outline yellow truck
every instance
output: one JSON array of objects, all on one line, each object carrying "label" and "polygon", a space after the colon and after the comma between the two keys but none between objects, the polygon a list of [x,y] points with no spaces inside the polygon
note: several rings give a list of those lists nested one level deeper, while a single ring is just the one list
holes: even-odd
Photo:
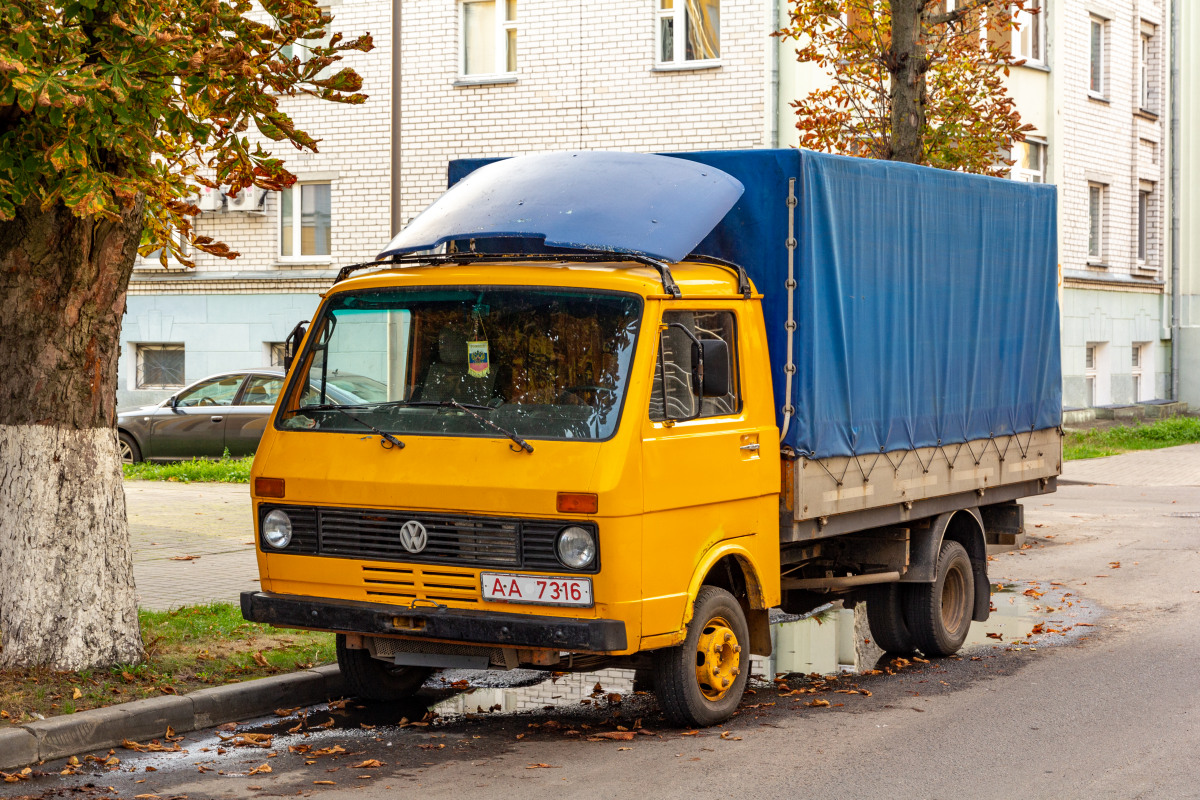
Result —
[{"label": "yellow truck", "polygon": [[[1054,491],[1062,454],[1053,188],[799,151],[733,151],[683,154],[565,153],[451,163],[452,188],[395,238],[374,263],[346,267],[290,342],[288,378],[255,458],[251,482],[262,586],[241,596],[247,620],[336,632],[338,660],[352,690],[365,699],[394,700],[410,695],[438,668],[586,670],[618,665],[650,674],[662,711],[676,725],[716,724],[735,711],[749,678],[750,654],[770,654],[769,609],[800,613],[834,600],[866,603],[873,638],[888,651],[943,656],[960,649],[971,621],[988,618],[987,545],[1020,533],[1020,497]],[[325,388],[349,376],[378,388],[372,400],[335,402]]]}]

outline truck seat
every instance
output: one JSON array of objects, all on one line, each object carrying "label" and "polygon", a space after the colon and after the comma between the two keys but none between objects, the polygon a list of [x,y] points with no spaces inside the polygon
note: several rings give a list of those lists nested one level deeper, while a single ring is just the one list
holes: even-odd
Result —
[{"label": "truck seat", "polygon": [[441,402],[452,398],[463,403],[487,404],[491,400],[495,383],[496,368],[493,364],[488,375],[481,377],[469,374],[467,359],[467,336],[462,331],[446,328],[438,334],[438,358],[428,366],[417,400]]}]

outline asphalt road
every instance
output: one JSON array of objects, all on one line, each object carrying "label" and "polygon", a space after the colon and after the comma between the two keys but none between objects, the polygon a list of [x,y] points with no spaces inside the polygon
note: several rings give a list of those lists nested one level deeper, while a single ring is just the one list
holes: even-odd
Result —
[{"label": "asphalt road", "polygon": [[[663,727],[650,697],[626,693],[614,704],[602,696],[585,705],[569,693],[549,712],[480,714],[424,726],[394,726],[401,716],[418,719],[425,708],[311,709],[303,723],[296,716],[240,731],[276,734],[266,748],[238,746],[210,731],[179,743],[188,753],[140,754],[118,749],[119,766],[105,770],[88,761],[76,776],[60,776],[61,761],[40,768],[53,774],[17,785],[0,783],[0,795],[226,798],[308,795],[321,798],[544,798],[585,797],[674,798],[714,797],[765,798],[1200,798],[1200,680],[1200,487],[1127,487],[1068,485],[1053,496],[1027,503],[1026,521],[1034,546],[992,560],[990,578],[1048,591],[1037,623],[1069,634],[1044,633],[1033,644],[995,643],[946,659],[874,675],[848,676],[816,693],[783,696],[777,687],[762,684],[725,727],[691,733]],[[645,730],[628,740],[588,739],[639,725]],[[791,679],[788,689],[815,688],[813,684]],[[481,691],[463,698],[469,704],[492,694]],[[429,699],[454,695],[448,687]],[[271,771],[247,774],[264,763]]]}]

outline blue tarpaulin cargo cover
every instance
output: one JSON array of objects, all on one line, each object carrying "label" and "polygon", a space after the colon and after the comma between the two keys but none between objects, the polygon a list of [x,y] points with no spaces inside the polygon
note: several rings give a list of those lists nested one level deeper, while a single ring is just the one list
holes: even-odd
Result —
[{"label": "blue tarpaulin cargo cover", "polygon": [[[1062,420],[1056,243],[1056,188],[896,163],[843,157],[798,150],[696,152],[670,155],[715,167],[741,182],[746,193],[693,252],[723,258],[743,265],[762,294],[778,420],[785,445],[812,458],[869,454],[956,443],[1058,426]],[[794,189],[794,331],[788,331],[789,188]],[[490,160],[452,161],[449,175],[451,184]],[[794,366],[789,395],[787,375],[789,338]],[[680,195],[678,201],[685,209],[694,199]]]}]

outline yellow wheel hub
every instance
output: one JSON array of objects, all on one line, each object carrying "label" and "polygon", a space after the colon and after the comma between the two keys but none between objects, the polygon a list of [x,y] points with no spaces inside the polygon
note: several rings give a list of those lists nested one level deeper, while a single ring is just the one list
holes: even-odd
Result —
[{"label": "yellow wheel hub", "polygon": [[728,693],[740,673],[741,647],[733,630],[724,618],[714,617],[703,628],[697,643],[696,674],[698,683],[702,693],[709,701],[718,701]]}]

